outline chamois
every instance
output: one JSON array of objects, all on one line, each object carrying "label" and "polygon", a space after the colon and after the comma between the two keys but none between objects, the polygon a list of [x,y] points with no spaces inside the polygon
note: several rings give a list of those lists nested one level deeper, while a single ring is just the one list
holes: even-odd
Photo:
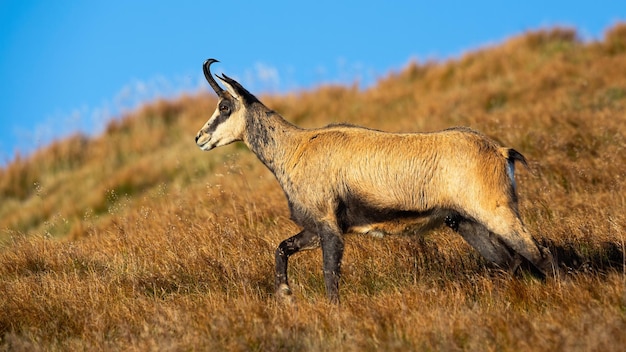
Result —
[{"label": "chamois", "polygon": [[331,302],[339,303],[339,281],[345,234],[354,233],[381,235],[405,232],[420,233],[444,224],[456,231],[485,258],[500,267],[515,270],[524,259],[533,265],[543,277],[556,275],[556,268],[550,251],[536,242],[527,231],[520,219],[514,179],[514,165],[516,161],[526,163],[525,158],[514,149],[502,147],[482,134],[468,128],[457,127],[430,133],[391,133],[349,125],[333,125],[312,129],[302,129],[288,122],[276,112],[268,108],[236,81],[225,75],[216,76],[227,88],[223,90],[210,73],[210,65],[218,61],[210,58],[203,65],[204,76],[219,98],[216,110],[196,136],[196,144],[205,151],[241,140],[275,176],[286,195],[292,220],[302,228],[299,233],[281,242],[275,253],[275,287],[277,297],[287,297],[292,294],[288,284],[287,271],[288,258],[297,252],[321,247],[326,291]]}]

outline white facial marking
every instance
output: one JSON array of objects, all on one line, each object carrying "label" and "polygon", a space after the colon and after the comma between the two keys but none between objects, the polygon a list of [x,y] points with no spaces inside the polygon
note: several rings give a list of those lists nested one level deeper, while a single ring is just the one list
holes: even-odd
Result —
[{"label": "white facial marking", "polygon": [[207,151],[213,149],[214,145],[211,143],[212,135],[209,131],[212,124],[219,115],[217,108],[214,113],[205,124],[197,134],[196,143],[202,150]]},{"label": "white facial marking", "polygon": [[[243,109],[239,108],[241,105],[237,104],[235,100],[231,96],[230,100],[220,99],[217,108],[211,117],[198,133],[196,140],[197,145],[203,150],[207,151],[217,147],[229,144],[233,142],[242,140],[245,127],[245,119]],[[220,111],[222,107],[227,108],[223,111]]]}]

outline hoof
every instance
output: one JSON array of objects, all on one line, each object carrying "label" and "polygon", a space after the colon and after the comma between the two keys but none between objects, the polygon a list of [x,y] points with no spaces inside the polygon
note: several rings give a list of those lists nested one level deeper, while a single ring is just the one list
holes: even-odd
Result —
[{"label": "hoof", "polygon": [[282,301],[289,304],[293,304],[294,302],[294,298],[291,290],[288,285],[284,284],[281,284],[276,290],[275,297],[276,295],[277,300]]},{"label": "hoof", "polygon": [[542,247],[544,248],[540,248],[542,259],[538,266],[538,267],[544,274],[548,278],[559,279],[560,276],[562,276],[559,266],[557,262],[550,251],[547,247]]}]

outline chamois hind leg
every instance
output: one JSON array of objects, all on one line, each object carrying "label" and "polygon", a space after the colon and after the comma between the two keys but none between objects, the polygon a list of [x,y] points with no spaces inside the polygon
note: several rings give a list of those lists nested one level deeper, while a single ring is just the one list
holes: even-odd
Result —
[{"label": "chamois hind leg", "polygon": [[489,214],[485,214],[477,220],[512,250],[525,258],[541,272],[544,276],[554,277],[557,275],[556,268],[552,255],[548,249],[538,244],[530,235],[523,224],[516,211],[510,207],[501,206]]},{"label": "chamois hind leg", "polygon": [[340,269],[344,250],[344,242],[343,235],[338,229],[331,225],[326,224],[319,226],[323,260],[323,271],[326,291],[328,299],[332,303],[339,304],[339,281],[341,273]]},{"label": "chamois hind leg", "polygon": [[315,249],[320,247],[320,237],[315,233],[305,230],[303,230],[297,234],[281,242],[275,252],[276,269],[275,280],[275,285],[276,295],[280,297],[290,296],[292,293],[289,287],[287,274],[288,260],[289,256],[303,250],[308,250]]},{"label": "chamois hind leg", "polygon": [[490,232],[482,225],[478,223],[460,216],[460,215],[446,217],[445,224],[458,233],[474,248],[486,259],[500,268],[515,272],[521,263],[521,257],[515,252],[510,250],[505,244],[501,242],[499,238]]}]

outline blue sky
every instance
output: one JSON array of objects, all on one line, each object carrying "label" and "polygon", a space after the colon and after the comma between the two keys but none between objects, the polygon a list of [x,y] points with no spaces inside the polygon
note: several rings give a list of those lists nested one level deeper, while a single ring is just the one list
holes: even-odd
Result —
[{"label": "blue sky", "polygon": [[313,2],[281,1],[128,1],[124,0],[90,1],[57,0],[53,1],[0,0],[0,166],[12,159],[18,150],[23,156],[55,139],[76,131],[96,135],[109,120],[145,101],[206,89],[201,68],[204,60],[212,56],[222,61],[213,68],[238,79],[254,93],[268,92],[280,93],[298,89],[308,89],[323,83],[352,83],[356,81],[365,86],[393,71],[401,70],[410,60],[422,61],[455,57],[472,50],[504,41],[508,37],[532,30],[560,25],[575,28],[584,40],[601,39],[604,31],[620,21],[626,21],[626,1],[534,1],[513,2],[493,1],[317,1]]}]

